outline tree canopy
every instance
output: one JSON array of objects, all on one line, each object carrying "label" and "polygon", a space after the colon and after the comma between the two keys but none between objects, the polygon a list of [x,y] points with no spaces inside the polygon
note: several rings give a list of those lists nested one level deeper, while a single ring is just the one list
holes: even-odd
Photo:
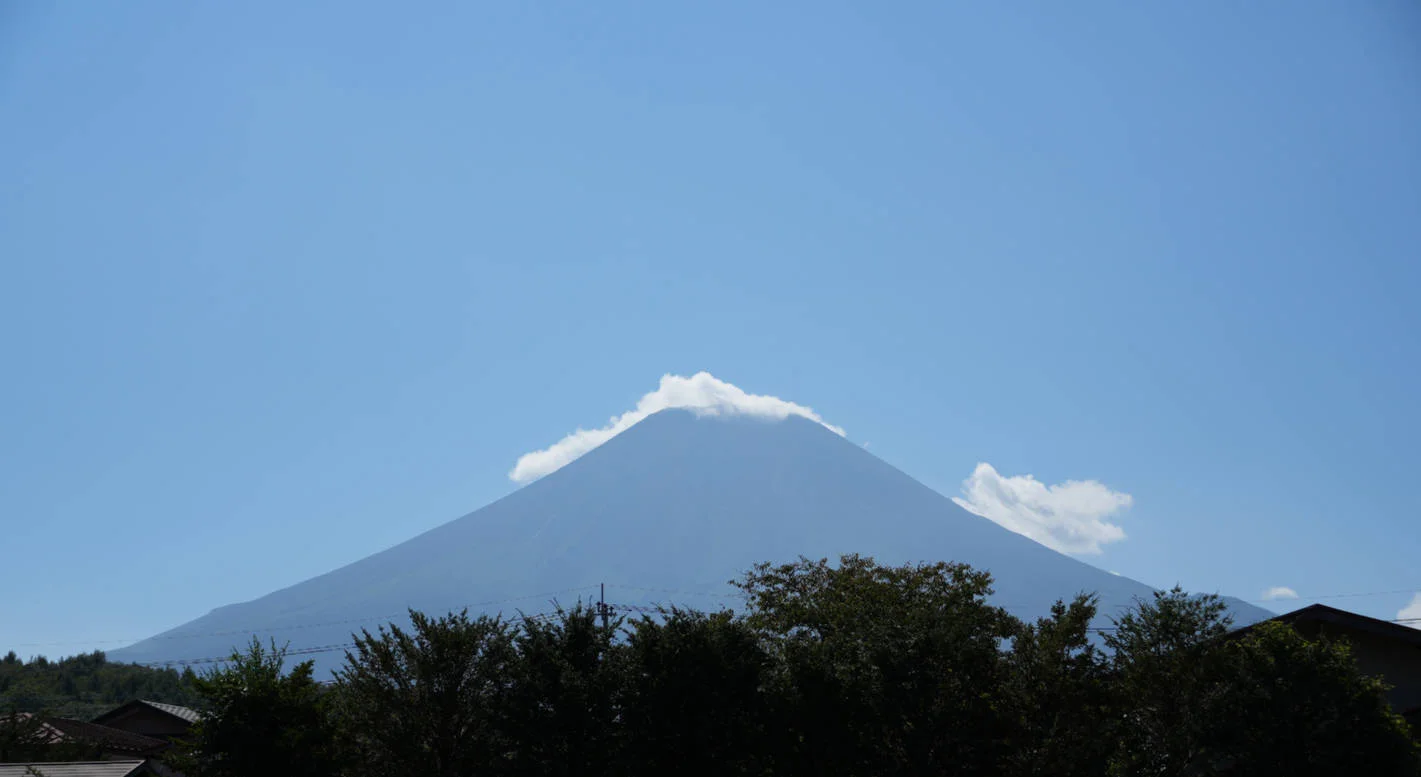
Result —
[{"label": "tree canopy", "polygon": [[703,613],[679,608],[620,620],[579,605],[544,619],[411,613],[411,625],[361,633],[331,683],[318,686],[305,663],[283,673],[281,651],[254,646],[194,683],[206,715],[181,761],[189,777],[231,777],[271,773],[383,777],[465,775],[873,775],[1142,776],[1366,774],[1405,777],[1421,775],[1417,744],[1383,699],[1381,681],[1361,675],[1345,643],[1309,640],[1276,622],[1233,633],[1217,598],[1169,590],[1137,605],[1101,631],[1090,594],[1059,602],[1046,617],[1024,623],[990,603],[991,577],[978,569],[951,563],[886,566],[858,556],[757,566],[736,582],[748,598],[744,611]]},{"label": "tree canopy", "polygon": [[168,760],[185,774],[212,777],[241,777],[270,773],[278,763],[281,774],[297,777],[321,777],[335,773],[336,758],[326,697],[314,679],[309,660],[284,672],[285,651],[273,645],[266,649],[255,637],[245,652],[235,652],[228,663],[195,679],[194,687],[201,699],[204,713]]},{"label": "tree canopy", "polygon": [[132,699],[144,699],[189,706],[199,699],[192,685],[193,672],[109,662],[103,652],[85,653],[57,660],[39,656],[26,661],[11,651],[0,657],[0,709],[13,708],[22,712],[47,712],[58,716],[86,720]]}]

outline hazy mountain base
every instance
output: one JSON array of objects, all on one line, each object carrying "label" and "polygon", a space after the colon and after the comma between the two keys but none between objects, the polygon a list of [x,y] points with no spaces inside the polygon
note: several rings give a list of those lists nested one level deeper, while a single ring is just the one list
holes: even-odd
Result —
[{"label": "hazy mountain base", "polygon": [[[1047,614],[1054,601],[1088,591],[1100,596],[1099,625],[1154,589],[1061,554],[970,513],[851,442],[804,418],[772,422],[738,418],[698,418],[684,411],[663,410],[562,469],[483,508],[380,553],[250,602],[222,607],[190,623],[112,653],[113,660],[148,662],[224,656],[253,633],[296,649],[349,642],[351,631],[392,619],[402,624],[407,607],[438,614],[468,606],[472,612],[544,612],[554,598],[564,604],[596,598],[598,583],[608,583],[608,599],[634,605],[680,603],[704,609],[739,603],[727,581],[764,559],[829,558],[856,552],[889,564],[941,560],[967,563],[994,575],[994,603],[1026,620]],[[1238,626],[1270,617],[1272,613],[1237,600],[1224,600]],[[338,651],[314,656],[318,676],[324,676],[342,657]]]},{"label": "hazy mountain base", "polygon": [[1345,644],[1311,641],[1276,621],[1230,639],[1218,600],[1171,590],[1121,616],[1101,651],[1089,639],[1094,603],[1088,596],[1055,606],[1050,616],[1028,624],[985,602],[991,576],[963,565],[939,564],[886,567],[851,555],[834,564],[815,562],[758,566],[741,582],[748,601],[742,616],[681,610],[622,621],[588,608],[523,621],[413,615],[414,629],[363,635],[331,685],[317,685],[308,663],[283,673],[282,656],[256,645],[197,682],[205,715],[170,762],[191,777],[250,777],[279,764],[290,777],[496,776],[771,775],[1081,777],[1136,775],[1246,775],[1419,777],[1421,756],[1402,719],[1388,708],[1380,679],[1363,677]]}]

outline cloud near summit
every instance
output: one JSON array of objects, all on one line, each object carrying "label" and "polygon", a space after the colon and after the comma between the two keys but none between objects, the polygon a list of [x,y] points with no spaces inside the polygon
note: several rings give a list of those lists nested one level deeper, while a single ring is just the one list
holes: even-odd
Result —
[{"label": "cloud near summit", "polygon": [[643,396],[634,409],[612,418],[606,426],[590,430],[580,428],[549,447],[522,455],[508,475],[515,482],[526,483],[556,471],[652,414],[665,409],[687,409],[699,416],[746,416],[778,420],[797,415],[816,422],[843,437],[844,430],[826,422],[810,408],[772,396],[750,394],[703,371],[689,377],[668,374],[663,376],[657,389]]}]

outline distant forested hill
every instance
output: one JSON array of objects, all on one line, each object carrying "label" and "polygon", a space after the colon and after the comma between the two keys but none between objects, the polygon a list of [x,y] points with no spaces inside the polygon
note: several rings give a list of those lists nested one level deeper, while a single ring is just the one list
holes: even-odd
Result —
[{"label": "distant forested hill", "polygon": [[182,672],[109,662],[103,652],[97,651],[53,661],[40,657],[25,662],[12,651],[0,659],[0,711],[44,712],[64,717],[86,720],[130,700],[139,699],[189,705],[196,703],[191,682],[194,676],[190,668]]}]

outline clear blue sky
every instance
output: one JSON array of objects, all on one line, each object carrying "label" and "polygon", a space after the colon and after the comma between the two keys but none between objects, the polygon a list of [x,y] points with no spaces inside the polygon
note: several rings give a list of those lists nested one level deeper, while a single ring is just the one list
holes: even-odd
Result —
[{"label": "clear blue sky", "polygon": [[[1172,3],[622,3],[9,3],[0,8],[0,647],[54,655],[135,638],[329,570],[475,509],[515,488],[506,475],[518,456],[629,409],[664,374],[708,370],[742,388],[801,402],[925,483],[953,496],[978,462],[1052,483],[1089,477],[1133,496],[1123,539],[1088,561],[1153,584],[1219,590],[1249,599],[1278,584],[1306,595],[1421,588],[1421,86],[1421,8],[1410,2]],[[1411,597],[1399,593],[1331,602],[1389,618]]]}]

